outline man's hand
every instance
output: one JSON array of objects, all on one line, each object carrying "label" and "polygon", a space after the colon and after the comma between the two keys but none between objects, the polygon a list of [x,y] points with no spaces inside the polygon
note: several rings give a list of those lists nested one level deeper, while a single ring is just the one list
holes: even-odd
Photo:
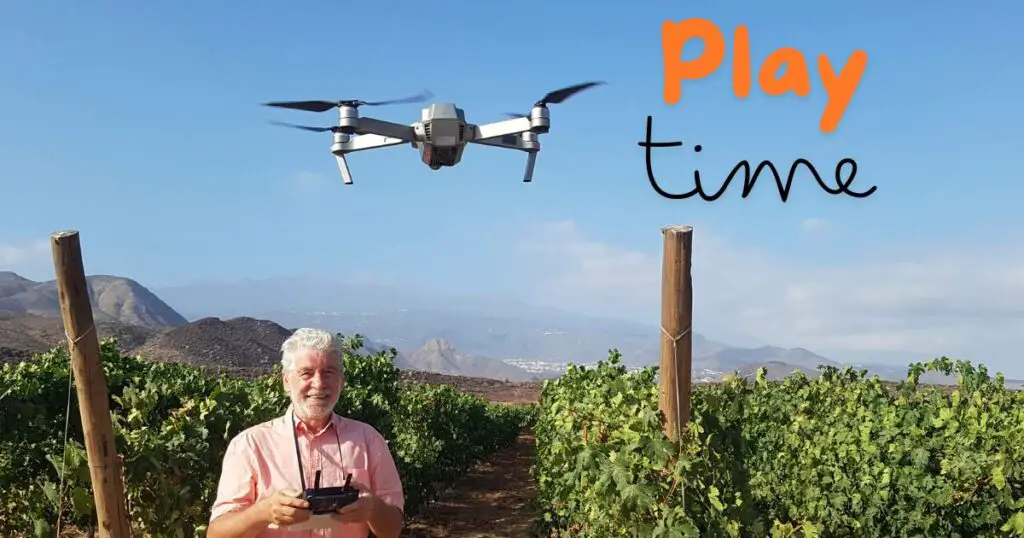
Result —
[{"label": "man's hand", "polygon": [[398,538],[403,526],[403,514],[401,510],[386,503],[369,488],[363,484],[352,482],[351,486],[360,491],[360,497],[354,502],[340,509],[331,516],[333,520],[343,523],[366,523],[375,536],[382,538]]},{"label": "man's hand", "polygon": [[265,514],[268,522],[280,527],[303,522],[309,520],[311,513],[306,500],[299,498],[300,492],[289,490],[285,490],[259,501],[264,504]]},{"label": "man's hand", "polygon": [[332,515],[332,519],[344,523],[356,523],[369,522],[375,514],[378,504],[382,501],[366,486],[360,483],[353,481],[350,486],[360,491],[360,497],[354,502],[339,509],[336,513]]}]

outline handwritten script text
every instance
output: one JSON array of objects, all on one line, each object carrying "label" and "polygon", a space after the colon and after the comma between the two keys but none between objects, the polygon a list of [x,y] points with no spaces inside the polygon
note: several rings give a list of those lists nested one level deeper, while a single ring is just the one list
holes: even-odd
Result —
[{"label": "handwritten script text", "polygon": [[[752,191],[758,176],[765,167],[771,170],[778,188],[781,200],[785,203],[788,199],[794,176],[799,165],[804,165],[813,176],[820,187],[829,194],[836,195],[845,194],[857,198],[866,198],[875,192],[878,187],[874,186],[863,192],[855,192],[850,189],[856,175],[857,163],[853,158],[844,158],[837,163],[834,174],[837,187],[833,188],[823,180],[811,162],[805,159],[797,159],[792,163],[784,185],[780,175],[774,164],[767,160],[761,161],[751,174],[750,164],[745,159],[736,164],[718,191],[710,195],[704,192],[702,187],[700,171],[695,169],[693,173],[696,188],[686,193],[670,193],[661,187],[655,177],[652,161],[652,148],[679,147],[683,145],[683,141],[652,142],[652,117],[647,115],[645,140],[637,143],[645,148],[647,176],[653,189],[660,195],[669,199],[686,199],[699,194],[704,201],[714,201],[723,195],[736,174],[742,169],[744,174],[742,197],[747,198]],[[843,177],[844,165],[849,167],[848,177]],[[696,144],[693,151],[697,153],[702,151],[701,145]]]}]

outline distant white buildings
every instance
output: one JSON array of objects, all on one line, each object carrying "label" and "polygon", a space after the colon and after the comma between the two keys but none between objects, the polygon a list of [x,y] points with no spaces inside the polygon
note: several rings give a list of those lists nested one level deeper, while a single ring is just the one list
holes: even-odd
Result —
[{"label": "distant white buildings", "polygon": [[[504,362],[518,367],[534,374],[561,374],[566,371],[569,363],[556,362],[552,362],[530,359],[505,359]],[[720,380],[724,374],[711,370],[704,369],[693,372],[693,382],[712,382]],[[584,366],[590,368],[596,367],[597,361],[590,363],[576,363],[580,366]],[[626,369],[631,372],[642,370],[644,367],[628,366],[627,364]]]},{"label": "distant white buildings", "polygon": [[[528,359],[505,359],[504,362],[518,367],[534,374],[553,376],[563,374],[568,367],[568,363],[552,362]],[[692,383],[713,383],[721,381],[725,375],[725,373],[707,369],[701,369],[693,372],[692,379]],[[629,372],[642,370],[642,367],[627,366],[626,367]],[[585,364],[578,364],[589,368],[595,367],[597,363],[596,362]],[[655,381],[659,377],[656,374]]]}]

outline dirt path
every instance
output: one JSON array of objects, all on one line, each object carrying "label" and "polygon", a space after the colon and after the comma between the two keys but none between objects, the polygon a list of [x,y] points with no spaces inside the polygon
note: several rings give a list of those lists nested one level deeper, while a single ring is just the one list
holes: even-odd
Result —
[{"label": "dirt path", "polygon": [[533,461],[534,438],[529,432],[519,436],[515,445],[494,455],[489,461],[479,464],[458,481],[442,499],[426,507],[421,515],[407,522],[402,538],[433,538],[438,537],[467,538],[516,538],[532,536],[530,532],[535,519],[530,504],[536,493],[536,485],[530,473],[530,467]]}]

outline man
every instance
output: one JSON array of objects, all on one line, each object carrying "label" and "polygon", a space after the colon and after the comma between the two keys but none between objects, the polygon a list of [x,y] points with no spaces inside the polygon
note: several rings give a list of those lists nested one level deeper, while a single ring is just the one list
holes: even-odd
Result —
[{"label": "man", "polygon": [[[208,538],[274,538],[297,537],[366,538],[371,530],[377,538],[398,538],[403,525],[404,495],[396,467],[383,436],[370,425],[337,415],[333,410],[344,385],[343,359],[340,342],[329,332],[312,329],[299,329],[282,344],[282,380],[291,402],[284,416],[250,427],[231,440],[227,449],[207,534]],[[301,499],[300,457],[307,489],[312,487],[317,470],[321,472],[320,487],[342,486],[348,473],[352,475],[351,485],[360,491],[359,499],[314,525],[307,502]]]}]

